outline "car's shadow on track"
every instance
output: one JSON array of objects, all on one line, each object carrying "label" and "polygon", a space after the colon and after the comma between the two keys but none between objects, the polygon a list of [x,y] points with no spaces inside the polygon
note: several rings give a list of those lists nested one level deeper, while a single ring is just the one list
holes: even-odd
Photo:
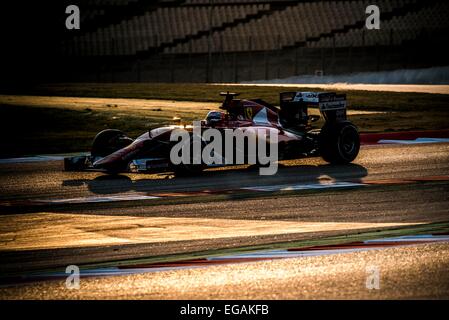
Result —
[{"label": "car's shadow on track", "polygon": [[251,166],[242,168],[206,171],[197,176],[189,177],[177,177],[168,174],[164,176],[158,175],[151,178],[144,174],[140,176],[133,175],[133,178],[126,174],[120,175],[102,175],[92,179],[82,179],[64,180],[62,184],[65,187],[86,185],[89,191],[96,194],[113,194],[133,191],[137,192],[154,193],[172,192],[183,193],[240,189],[244,187],[278,185],[288,184],[315,183],[323,182],[323,180],[357,182],[367,175],[367,169],[360,165],[355,164],[339,165],[326,165],[304,165],[286,166],[280,165],[277,174],[270,176],[263,176],[259,175],[259,168],[255,166]]}]

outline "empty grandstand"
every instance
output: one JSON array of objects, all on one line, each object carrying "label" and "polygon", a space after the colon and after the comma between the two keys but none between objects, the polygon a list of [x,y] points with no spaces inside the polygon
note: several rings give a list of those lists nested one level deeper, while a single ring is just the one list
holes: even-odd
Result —
[{"label": "empty grandstand", "polygon": [[[81,30],[64,32],[58,41],[58,55],[69,61],[73,69],[57,76],[64,80],[111,81],[167,81],[184,82],[189,81],[226,82],[267,79],[312,74],[335,74],[362,71],[372,71],[433,66],[446,63],[447,50],[440,46],[449,39],[449,3],[442,0],[341,0],[303,0],[299,1],[279,0],[164,0],[156,1],[134,0],[78,0],[81,13]],[[381,13],[380,30],[369,30],[365,28],[366,7],[372,4],[378,5]]]}]

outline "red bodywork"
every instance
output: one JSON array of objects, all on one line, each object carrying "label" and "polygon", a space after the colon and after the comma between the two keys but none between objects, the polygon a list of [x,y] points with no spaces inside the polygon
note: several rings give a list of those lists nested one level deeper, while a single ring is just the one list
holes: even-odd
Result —
[{"label": "red bodywork", "polygon": [[[278,135],[278,144],[285,146],[292,142],[297,143],[303,140],[304,136],[300,132],[286,131],[279,122],[279,110],[275,107],[268,104],[261,100],[243,100],[234,99],[230,100],[226,100],[220,108],[228,111],[223,116],[221,120],[210,124],[207,120],[203,120],[201,125],[202,129],[214,128],[219,129],[234,129],[239,128],[244,131],[249,128],[257,128],[259,132],[264,132],[275,130]],[[145,150],[151,146],[157,144],[166,144],[170,142],[170,136],[172,131],[179,128],[191,130],[192,126],[168,126],[152,130],[142,135],[135,140],[130,145],[94,162],[94,168],[99,168],[106,169],[127,163],[137,157],[141,157]],[[157,156],[163,157],[166,152],[162,151],[162,154],[158,154]],[[169,153],[164,156],[168,158]]]}]

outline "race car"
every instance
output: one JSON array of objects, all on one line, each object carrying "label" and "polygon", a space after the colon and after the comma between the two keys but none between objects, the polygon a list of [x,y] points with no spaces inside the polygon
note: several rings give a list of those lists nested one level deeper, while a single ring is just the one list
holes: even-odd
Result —
[{"label": "race car", "polygon": [[[244,132],[251,130],[258,132],[273,132],[277,134],[278,160],[294,159],[315,156],[320,156],[326,161],[333,164],[343,164],[352,162],[358,155],[360,147],[358,128],[346,118],[346,95],[329,92],[280,92],[280,106],[276,107],[260,99],[237,99],[238,94],[226,92],[219,95],[225,96],[219,110],[210,111],[201,123],[201,131],[213,128],[223,133],[231,128]],[[130,138],[118,129],[106,129],[96,135],[92,145],[90,155],[64,158],[64,167],[66,171],[78,171],[89,170],[102,171],[113,174],[124,172],[151,172],[172,171],[179,175],[196,174],[211,166],[234,164],[232,161],[219,161],[219,164],[199,162],[175,163],[171,160],[170,153],[176,142],[171,139],[172,132],[181,129],[192,135],[193,129],[191,125],[182,125],[177,118],[178,123],[150,130],[135,139]],[[309,107],[318,108],[325,122],[321,129],[313,128],[312,123],[318,121],[321,116],[308,114]],[[202,151],[211,141],[201,140]],[[264,134],[262,138],[256,138],[269,140],[269,135]],[[219,156],[226,158],[225,153]],[[245,156],[244,163],[249,159]]]}]

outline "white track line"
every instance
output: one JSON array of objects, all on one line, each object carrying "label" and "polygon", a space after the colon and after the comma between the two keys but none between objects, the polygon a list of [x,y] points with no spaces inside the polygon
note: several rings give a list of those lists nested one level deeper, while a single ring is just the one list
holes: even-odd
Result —
[{"label": "white track line", "polygon": [[340,182],[334,182],[332,183],[327,183],[323,184],[319,183],[303,184],[291,184],[279,185],[257,186],[253,186],[241,188],[245,190],[260,191],[270,192],[279,191],[307,190],[312,189],[329,189],[333,188],[352,187],[360,187],[366,185],[362,183]]},{"label": "white track line", "polygon": [[122,194],[107,196],[102,196],[80,197],[76,198],[58,199],[50,199],[36,200],[36,201],[45,203],[60,204],[88,203],[101,203],[105,202],[124,201],[147,200],[161,198],[154,196],[150,196],[143,194],[138,194],[132,193],[134,194]]},{"label": "white track line", "polygon": [[0,164],[6,164],[21,163],[40,162],[53,161],[62,160],[65,158],[62,156],[35,156],[31,157],[27,157],[13,158],[0,159]]},{"label": "white track line", "polygon": [[300,251],[302,250],[289,251],[289,249],[267,250],[238,254],[206,258],[211,261],[222,261],[240,259],[288,258],[312,256],[325,255],[341,253],[355,252],[371,250],[376,250],[386,248],[381,246],[385,243],[398,242],[397,246],[406,245],[410,242],[414,242],[418,241],[423,243],[434,242],[449,242],[449,236],[445,235],[414,235],[410,236],[405,236],[367,240],[363,242],[366,244],[379,244],[379,247],[344,248],[339,248],[321,249]]},{"label": "white track line", "polygon": [[414,140],[396,140],[382,139],[377,142],[379,144],[417,144],[430,143],[434,143],[449,142],[449,138],[418,138]]},{"label": "white track line", "polygon": [[56,161],[60,161],[64,159],[65,157],[78,156],[83,156],[89,154],[87,153],[71,153],[67,154],[57,154],[41,155],[29,156],[13,158],[8,158],[0,159],[0,164],[26,163],[37,162]]},{"label": "white track line", "polygon": [[448,242],[449,240],[449,235],[433,235],[426,234],[422,235],[400,236],[398,237],[384,238],[364,241],[364,243],[369,244],[374,244],[378,243],[381,244],[384,242],[400,242],[406,244],[408,243],[406,242],[423,242],[440,241],[444,241]]}]

